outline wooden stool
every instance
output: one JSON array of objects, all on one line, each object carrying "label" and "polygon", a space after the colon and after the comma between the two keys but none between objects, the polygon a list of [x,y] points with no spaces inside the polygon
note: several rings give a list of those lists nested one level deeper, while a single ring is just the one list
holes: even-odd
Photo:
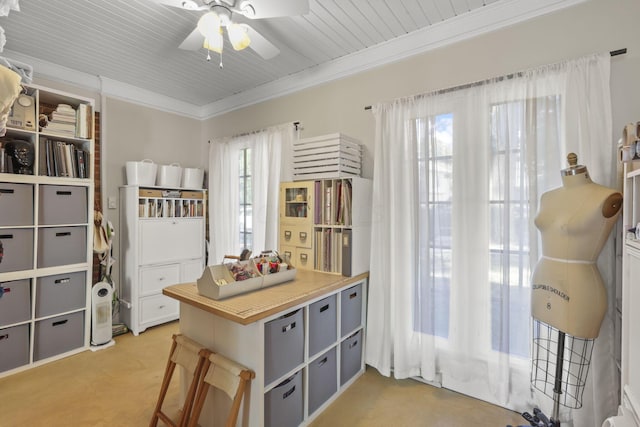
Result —
[{"label": "wooden stool", "polygon": [[[198,343],[180,334],[174,334],[172,338],[173,340],[166,368],[157,403],[152,416],[149,426],[154,427],[158,425],[158,419],[173,427],[181,427],[186,426],[189,420],[194,402],[194,398],[196,393],[196,388],[203,372],[203,368],[211,352]],[[176,365],[182,366],[193,376],[191,382],[188,392],[185,399],[180,418],[177,423],[169,418],[162,410],[162,406],[175,369]]]},{"label": "wooden stool", "polygon": [[219,354],[214,353],[210,353],[203,368],[202,373],[198,382],[198,390],[192,414],[188,426],[192,427],[196,426],[210,386],[222,391],[228,396],[231,401],[231,407],[227,416],[226,427],[234,427],[236,424],[240,408],[247,386],[255,376],[254,372]]}]

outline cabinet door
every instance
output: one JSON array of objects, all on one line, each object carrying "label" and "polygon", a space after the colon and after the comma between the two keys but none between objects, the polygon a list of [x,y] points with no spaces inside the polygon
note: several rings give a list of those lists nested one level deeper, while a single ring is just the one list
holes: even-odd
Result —
[{"label": "cabinet door", "polygon": [[204,248],[204,232],[203,219],[172,219],[167,220],[149,220],[141,221],[140,228],[140,249],[139,258],[142,265],[176,261],[177,260],[199,258],[203,256]]},{"label": "cabinet door", "polygon": [[280,189],[280,220],[294,224],[312,224],[314,211],[313,212],[314,196],[314,183],[311,181],[305,181],[301,182],[282,183]]}]

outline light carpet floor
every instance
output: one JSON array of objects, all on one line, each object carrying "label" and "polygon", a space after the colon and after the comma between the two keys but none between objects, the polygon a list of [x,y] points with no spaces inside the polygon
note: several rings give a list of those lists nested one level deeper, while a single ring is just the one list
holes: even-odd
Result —
[{"label": "light carpet floor", "polygon": [[[172,333],[178,333],[178,322],[168,324],[148,329],[137,337],[129,333],[115,338],[116,345],[96,352],[88,351],[5,377],[0,379],[0,427],[147,426],[156,401],[169,352]],[[525,422],[519,414],[448,390],[432,387],[413,380],[398,380],[381,376],[375,369],[369,368],[364,374],[319,416],[311,423],[310,427],[441,427],[474,426],[503,427],[508,424],[521,425]],[[174,380],[166,398],[165,411],[174,415],[178,413],[179,381]]]}]

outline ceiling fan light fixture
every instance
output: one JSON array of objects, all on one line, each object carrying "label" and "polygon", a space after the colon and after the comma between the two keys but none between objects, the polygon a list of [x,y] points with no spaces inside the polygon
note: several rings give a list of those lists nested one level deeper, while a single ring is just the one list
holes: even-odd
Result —
[{"label": "ceiling fan light fixture", "polygon": [[217,14],[212,12],[208,12],[200,17],[197,26],[198,31],[206,38],[215,38],[220,32],[221,25],[220,24],[220,20]]},{"label": "ceiling fan light fixture", "polygon": [[203,47],[207,49],[221,54],[223,50],[224,44],[222,33],[222,29],[220,26],[216,33],[212,33],[206,36],[203,43]]},{"label": "ceiling fan light fixture", "polygon": [[237,51],[244,49],[250,45],[251,41],[248,35],[247,29],[244,25],[232,23],[227,28],[228,36],[233,48]]}]

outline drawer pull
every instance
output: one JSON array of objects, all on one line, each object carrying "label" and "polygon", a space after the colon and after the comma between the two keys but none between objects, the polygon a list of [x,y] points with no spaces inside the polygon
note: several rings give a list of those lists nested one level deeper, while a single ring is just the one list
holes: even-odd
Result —
[{"label": "drawer pull", "polygon": [[355,293],[351,293],[349,296],[349,299],[352,299],[357,297],[357,292],[353,292]]},{"label": "drawer pull", "polygon": [[68,195],[72,195],[72,192],[70,191],[56,191],[56,195],[60,195],[64,196]]},{"label": "drawer pull", "polygon": [[71,232],[57,232],[56,235],[56,237],[60,237],[69,236],[71,235]]},{"label": "drawer pull", "polygon": [[5,235],[0,235],[0,239],[13,239],[13,235],[11,234],[3,234]]},{"label": "drawer pull", "polygon": [[161,305],[157,308],[162,309],[166,308],[165,307],[165,305]]},{"label": "drawer pull", "polygon": [[328,358],[328,357],[325,356],[322,360],[319,361],[318,366],[322,366],[323,365],[327,362]]},{"label": "drawer pull", "polygon": [[285,333],[292,329],[296,327],[296,322],[293,322],[290,324],[282,327],[282,333]]},{"label": "drawer pull", "polygon": [[286,391],[283,395],[283,399],[285,399],[291,395],[295,390],[296,386],[294,385],[290,390]]},{"label": "drawer pull", "polygon": [[57,326],[65,324],[68,322],[68,319],[64,319],[64,320],[57,321],[52,323],[52,326]]},{"label": "drawer pull", "polygon": [[165,279],[165,277],[159,277],[158,280],[160,281],[164,281]]},{"label": "drawer pull", "polygon": [[284,253],[286,257],[291,258],[292,254],[290,251],[285,251]]},{"label": "drawer pull", "polygon": [[307,239],[307,232],[299,232],[299,236],[302,241],[303,241]]},{"label": "drawer pull", "polygon": [[284,236],[287,240],[291,239],[291,236],[292,234],[290,230],[285,230],[284,232]]},{"label": "drawer pull", "polygon": [[301,261],[305,262],[307,261],[308,255],[305,253],[301,253],[300,256]]},{"label": "drawer pull", "polygon": [[325,304],[327,305],[322,306],[319,311],[322,312],[323,312],[329,309],[329,304]]},{"label": "drawer pull", "polygon": [[14,192],[14,190],[12,189],[0,189],[0,195],[3,194],[13,194]]},{"label": "drawer pull", "polygon": [[58,279],[53,282],[56,284],[65,284],[70,282],[70,278],[64,278],[62,279]]},{"label": "drawer pull", "polygon": [[8,339],[9,338],[9,334],[3,334],[5,335],[0,335],[0,340]]},{"label": "drawer pull", "polygon": [[353,341],[353,342],[349,344],[348,348],[350,349],[354,347],[358,344],[358,340],[357,340]]}]

